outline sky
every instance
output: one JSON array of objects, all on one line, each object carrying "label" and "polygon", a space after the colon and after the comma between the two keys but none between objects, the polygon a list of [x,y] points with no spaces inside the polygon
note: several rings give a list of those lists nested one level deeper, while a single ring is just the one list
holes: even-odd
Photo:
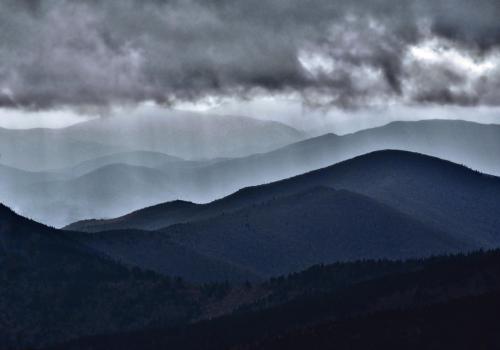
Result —
[{"label": "sky", "polygon": [[259,1],[237,0],[5,0],[0,3],[0,126],[13,128],[44,127],[61,127],[92,118],[138,110],[151,105],[158,109],[184,109],[210,113],[235,114],[282,121],[308,130],[334,129],[341,132],[377,125],[393,120],[409,120],[439,117],[498,122],[500,101],[500,7],[498,0],[351,0],[267,0]]}]

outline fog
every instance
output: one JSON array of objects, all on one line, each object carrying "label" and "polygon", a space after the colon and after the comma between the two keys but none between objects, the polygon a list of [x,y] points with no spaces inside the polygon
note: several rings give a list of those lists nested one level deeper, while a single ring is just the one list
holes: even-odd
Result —
[{"label": "fog", "polygon": [[[400,149],[424,153],[453,161],[483,172],[500,175],[500,126],[449,120],[411,122],[412,116],[409,112],[398,122],[382,127],[339,136],[327,132],[356,130],[363,126],[376,126],[382,121],[389,122],[398,113],[394,111],[383,117],[368,117],[360,111],[352,112],[349,127],[342,126],[345,122],[330,111],[329,122],[325,123],[326,114],[312,114],[307,128],[299,129],[300,123],[293,124],[294,117],[258,119],[246,117],[219,115],[213,106],[211,112],[171,111],[152,106],[136,110],[128,116],[115,115],[55,129],[0,129],[0,145],[2,152],[0,171],[0,200],[24,215],[45,223],[59,227],[81,219],[116,217],[147,206],[179,199],[203,203],[228,195],[242,188],[279,180],[331,165],[362,154],[381,149]],[[477,110],[477,115],[483,115],[485,121],[495,119],[495,109]],[[447,117],[452,118],[455,114],[449,110]],[[286,121],[287,125],[270,119]],[[461,113],[465,114],[465,109],[456,109]]]}]

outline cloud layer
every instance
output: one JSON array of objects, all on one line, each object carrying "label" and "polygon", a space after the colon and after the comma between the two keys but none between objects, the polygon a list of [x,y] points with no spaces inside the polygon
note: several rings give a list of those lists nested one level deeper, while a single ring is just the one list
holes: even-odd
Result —
[{"label": "cloud layer", "polygon": [[177,101],[193,101],[210,96],[251,98],[254,94],[298,94],[308,103],[351,107],[392,103],[419,104],[500,105],[500,5],[497,0],[398,0],[269,0],[259,1],[237,0],[86,0],[5,0],[0,5],[0,107],[47,109],[68,106],[77,108],[109,106],[153,100],[160,103],[173,103]]}]

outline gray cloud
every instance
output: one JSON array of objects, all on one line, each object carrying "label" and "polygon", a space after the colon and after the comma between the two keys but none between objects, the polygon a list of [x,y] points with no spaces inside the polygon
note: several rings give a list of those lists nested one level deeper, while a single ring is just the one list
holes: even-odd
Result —
[{"label": "gray cloud", "polygon": [[5,0],[0,5],[0,106],[41,109],[63,106],[105,106],[153,100],[162,103],[173,103],[179,100],[193,101],[208,96],[237,96],[245,98],[258,94],[299,93],[306,102],[349,107],[393,100],[407,103],[472,104],[499,105],[499,95],[491,90],[500,86],[500,68],[497,64],[486,72],[470,72],[444,62],[412,62],[408,49],[426,40],[439,39],[478,63],[500,50],[500,5],[497,0],[398,0],[347,1],[335,0],[273,0],[259,1],[237,0],[111,0],[107,1],[35,0]]}]

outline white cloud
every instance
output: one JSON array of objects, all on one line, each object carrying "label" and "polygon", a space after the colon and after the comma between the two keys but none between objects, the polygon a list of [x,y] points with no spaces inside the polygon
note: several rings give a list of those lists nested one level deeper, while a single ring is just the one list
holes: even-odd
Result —
[{"label": "white cloud", "polygon": [[71,110],[31,111],[4,108],[0,108],[0,127],[4,128],[13,129],[45,128],[59,128],[68,126],[97,117],[96,115],[86,115],[78,114]]}]

